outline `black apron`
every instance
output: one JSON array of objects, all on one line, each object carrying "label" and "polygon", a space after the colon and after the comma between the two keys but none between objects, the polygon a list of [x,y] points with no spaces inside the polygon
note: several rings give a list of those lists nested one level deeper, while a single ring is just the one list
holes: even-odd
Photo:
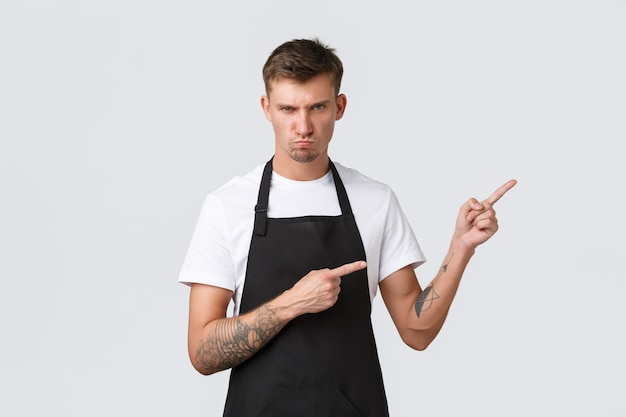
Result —
[{"label": "black apron", "polygon": [[[371,310],[367,273],[365,268],[342,278],[341,289],[337,303],[326,311],[300,316],[290,322],[268,344],[246,361],[232,369],[224,416],[233,417],[381,417],[388,416],[387,402],[370,318]],[[265,166],[261,182],[255,216],[255,224],[249,252],[247,270],[239,313],[245,313],[274,298],[291,287],[311,270],[337,267],[350,262],[366,259],[363,245],[344,186],[333,163],[330,164],[342,214],[338,216],[309,216],[293,218],[266,218],[272,169],[272,159]]]}]

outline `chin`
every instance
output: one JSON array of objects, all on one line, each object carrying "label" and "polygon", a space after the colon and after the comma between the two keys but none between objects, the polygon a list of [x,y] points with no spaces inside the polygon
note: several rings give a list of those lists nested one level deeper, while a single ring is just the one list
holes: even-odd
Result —
[{"label": "chin", "polygon": [[302,163],[310,163],[316,160],[320,154],[318,152],[308,151],[296,150],[291,153],[291,157],[294,161]]}]

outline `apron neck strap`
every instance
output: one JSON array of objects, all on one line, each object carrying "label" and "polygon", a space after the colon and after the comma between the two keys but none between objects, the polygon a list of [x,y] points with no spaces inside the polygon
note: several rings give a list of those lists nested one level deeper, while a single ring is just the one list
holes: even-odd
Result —
[{"label": "apron neck strap", "polygon": [[329,163],[333,176],[337,195],[342,214],[344,216],[352,216],[352,211],[346,191],[343,183],[341,179],[333,162],[329,158]]},{"label": "apron neck strap", "polygon": [[266,164],[263,172],[258,195],[257,203],[255,209],[254,233],[258,235],[265,235],[266,229],[268,205],[269,193],[273,163],[272,165],[273,156]]}]

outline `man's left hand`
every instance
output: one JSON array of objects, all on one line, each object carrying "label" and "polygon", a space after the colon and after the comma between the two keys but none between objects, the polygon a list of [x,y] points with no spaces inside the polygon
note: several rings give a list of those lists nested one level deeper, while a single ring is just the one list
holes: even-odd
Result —
[{"label": "man's left hand", "polygon": [[472,250],[489,239],[498,229],[498,223],[493,206],[500,198],[514,186],[516,185],[517,181],[513,179],[507,182],[496,190],[493,194],[486,199],[480,202],[474,198],[469,199],[466,203],[461,206],[456,223],[455,235],[467,248]]}]

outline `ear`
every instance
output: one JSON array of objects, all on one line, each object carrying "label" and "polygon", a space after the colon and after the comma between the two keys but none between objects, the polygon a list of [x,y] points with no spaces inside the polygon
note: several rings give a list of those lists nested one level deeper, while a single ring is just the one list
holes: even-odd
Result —
[{"label": "ear", "polygon": [[337,111],[336,115],[335,120],[339,120],[343,117],[347,103],[347,99],[345,95],[340,93],[337,97],[336,103],[337,107]]},{"label": "ear", "polygon": [[270,108],[270,104],[268,96],[264,95],[261,98],[260,103],[264,112],[266,119],[271,122],[272,121],[271,117]]}]

